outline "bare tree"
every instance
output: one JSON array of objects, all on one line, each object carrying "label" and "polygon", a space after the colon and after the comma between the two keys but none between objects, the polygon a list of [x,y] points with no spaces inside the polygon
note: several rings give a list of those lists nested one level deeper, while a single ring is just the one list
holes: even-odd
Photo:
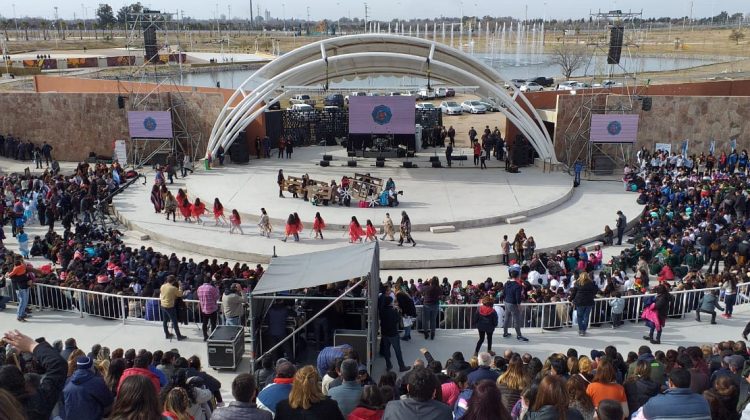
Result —
[{"label": "bare tree", "polygon": [[745,36],[744,32],[738,29],[733,29],[729,35],[729,39],[736,42],[736,45],[739,45],[740,41],[744,39],[746,37]]},{"label": "bare tree", "polygon": [[589,59],[590,53],[585,46],[574,44],[562,44],[554,47],[551,62],[559,66],[565,78],[570,78],[574,72],[584,66]]}]

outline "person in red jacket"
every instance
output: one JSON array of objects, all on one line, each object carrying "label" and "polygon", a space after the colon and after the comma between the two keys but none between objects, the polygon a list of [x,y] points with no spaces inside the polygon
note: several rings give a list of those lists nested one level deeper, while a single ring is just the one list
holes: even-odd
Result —
[{"label": "person in red jacket", "polygon": [[145,357],[139,356],[134,359],[134,367],[125,370],[122,375],[118,383],[118,394],[121,386],[123,382],[127,377],[137,375],[141,375],[147,377],[151,381],[155,388],[156,394],[159,394],[161,390],[159,379],[157,376],[148,369],[148,359]]},{"label": "person in red jacket", "polygon": [[385,405],[388,402],[377,385],[367,385],[363,387],[360,401],[357,407],[348,415],[347,420],[380,420],[383,416]]}]

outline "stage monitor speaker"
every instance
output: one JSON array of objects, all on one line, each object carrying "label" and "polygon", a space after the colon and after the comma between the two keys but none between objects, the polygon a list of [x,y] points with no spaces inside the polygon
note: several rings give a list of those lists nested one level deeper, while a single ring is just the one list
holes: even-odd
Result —
[{"label": "stage monitor speaker", "polygon": [[381,156],[377,156],[379,157],[376,157],[376,161],[385,161],[385,157]]},{"label": "stage monitor speaker", "polygon": [[158,60],[158,56],[159,48],[157,40],[156,32],[156,28],[153,24],[144,29],[143,33],[144,41],[144,47],[147,61],[152,62]]},{"label": "stage monitor speaker", "polygon": [[357,167],[357,161],[355,160],[350,160],[347,162],[347,166],[350,167]]},{"label": "stage monitor speaker", "polygon": [[319,163],[321,167],[329,167],[330,163],[329,161],[325,160],[321,160]]},{"label": "stage monitor speaker", "polygon": [[408,161],[404,161],[402,165],[405,168],[411,168],[415,167],[412,162]]},{"label": "stage monitor speaker", "polygon": [[623,44],[624,32],[624,27],[620,26],[613,26],[610,31],[610,42],[607,60],[607,64],[619,64],[620,62]]},{"label": "stage monitor speaker", "polygon": [[432,167],[435,168],[441,168],[442,166],[440,161],[438,160],[436,161],[432,161]]},{"label": "stage monitor speaker", "polygon": [[415,157],[415,152],[413,151],[407,151],[406,156],[410,158]]},{"label": "stage monitor speaker", "polygon": [[323,155],[322,157],[324,161],[332,161],[333,158],[332,155]]},{"label": "stage monitor speaker", "polygon": [[118,96],[117,98],[118,108],[120,109],[124,109],[125,107],[125,98],[122,96]]},{"label": "stage monitor speaker", "polygon": [[233,163],[248,163],[250,159],[250,149],[245,137],[245,133],[241,132],[236,139],[232,144],[229,149],[229,154]]},{"label": "stage monitor speaker", "polygon": [[650,111],[652,107],[652,97],[644,97],[642,100],[642,110],[645,111]]},{"label": "stage monitor speaker", "polygon": [[383,168],[385,165],[385,161],[383,160],[377,160],[376,163],[376,167]]}]

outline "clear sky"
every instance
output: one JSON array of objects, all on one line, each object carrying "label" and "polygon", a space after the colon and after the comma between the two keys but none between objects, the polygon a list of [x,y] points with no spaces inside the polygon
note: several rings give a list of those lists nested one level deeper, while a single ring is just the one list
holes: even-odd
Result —
[{"label": "clear sky", "polygon": [[[511,16],[523,19],[527,12],[529,18],[580,18],[588,15],[590,10],[624,10],[643,11],[645,17],[675,17],[688,16],[693,4],[693,16],[697,18],[715,15],[721,11],[750,13],[750,1],[742,0],[542,0],[510,1],[506,0],[369,0],[367,13],[375,19],[388,20],[395,18],[457,16],[462,12],[468,16]],[[307,14],[308,6],[311,20],[332,19],[341,17],[364,18],[365,2],[357,0],[252,0],[254,13],[260,5],[262,15],[267,8],[272,16],[303,19]],[[109,3],[115,11],[130,1],[116,0],[0,0],[0,14],[7,18],[13,18],[14,3],[16,17],[35,16],[52,19],[57,5],[60,18],[72,19],[74,13],[79,19],[82,13],[91,19],[99,3]],[[234,18],[249,18],[250,0],[145,0],[141,3],[153,9],[165,11],[184,10],[184,15],[200,19],[213,19],[216,13]]]}]

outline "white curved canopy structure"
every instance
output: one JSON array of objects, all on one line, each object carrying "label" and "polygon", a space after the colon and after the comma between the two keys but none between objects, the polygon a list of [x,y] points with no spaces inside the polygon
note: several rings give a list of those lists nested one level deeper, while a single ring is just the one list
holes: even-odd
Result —
[{"label": "white curved canopy structure", "polygon": [[[429,70],[430,78],[450,86],[478,86],[477,95],[494,100],[500,107],[501,112],[525,135],[541,158],[557,163],[551,139],[538,113],[523,94],[513,86],[512,98],[503,86],[506,81],[498,72],[480,61],[462,52],[439,43],[418,38],[387,34],[364,34],[325,39],[296,49],[274,60],[251,75],[235,92],[220,113],[212,130],[206,155],[214,155],[220,145],[227,149],[242,130],[263,113],[270,105],[284,96],[284,86],[311,86],[324,84],[330,80],[358,77],[379,76],[426,76]],[[513,97],[518,97],[529,111],[524,109]]]}]

